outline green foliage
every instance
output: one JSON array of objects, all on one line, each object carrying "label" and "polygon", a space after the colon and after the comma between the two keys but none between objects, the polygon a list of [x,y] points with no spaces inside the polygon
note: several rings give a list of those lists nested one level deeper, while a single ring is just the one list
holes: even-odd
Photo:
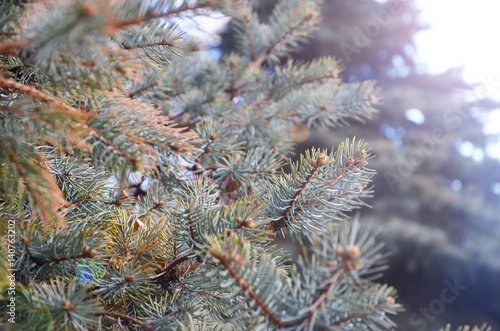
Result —
[{"label": "green foliage", "polygon": [[363,204],[360,198],[368,193],[365,189],[374,173],[366,168],[368,155],[363,144],[351,144],[347,141],[338,147],[337,151],[327,156],[327,151],[321,151],[313,149],[302,156],[299,162],[291,165],[291,172],[275,179],[274,184],[265,197],[270,206],[268,212],[273,219],[268,227],[276,231],[284,227],[297,231],[306,231],[316,229],[324,223],[330,220],[342,220],[347,217],[343,212]]},{"label": "green foliage", "polygon": [[[373,173],[367,166],[370,155],[365,143],[346,140],[332,152],[314,149],[305,153],[287,174],[281,169],[295,144],[291,129],[302,122],[311,127],[346,125],[346,119],[367,119],[375,110],[377,90],[372,81],[345,85],[338,77],[340,66],[332,57],[304,63],[285,60],[315,29],[319,16],[317,1],[279,1],[268,24],[259,23],[257,16],[238,1],[56,1],[10,2],[3,10],[4,33],[0,42],[0,115],[1,219],[15,221],[14,236],[5,235],[2,250],[9,252],[7,263],[15,264],[16,328],[69,330],[130,328],[135,330],[204,329],[286,329],[379,330],[394,326],[387,316],[400,310],[393,288],[373,282],[386,263],[372,231],[348,220],[348,212],[363,205],[362,198],[371,194],[370,183]],[[216,61],[197,46],[183,37],[172,17],[188,20],[218,12],[236,17],[239,51]],[[287,252],[273,244],[277,230],[310,246],[295,265]],[[0,299],[4,319],[11,295],[6,290]]]}]

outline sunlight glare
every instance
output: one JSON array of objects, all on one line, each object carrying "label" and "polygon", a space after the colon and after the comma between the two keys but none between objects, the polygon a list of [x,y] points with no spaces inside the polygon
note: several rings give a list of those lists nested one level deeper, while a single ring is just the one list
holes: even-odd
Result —
[{"label": "sunlight glare", "polygon": [[[481,77],[487,81],[489,75],[493,75],[493,79],[500,81],[500,67],[497,62],[500,57],[500,44],[496,36],[496,32],[500,31],[500,21],[497,16],[500,11],[500,2],[488,0],[477,0],[473,2],[464,0],[419,0],[418,5],[422,9],[421,20],[432,25],[430,29],[419,32],[415,37],[418,51],[417,61],[427,64],[428,70],[435,73],[442,72],[451,67],[464,67],[464,78],[471,82],[479,82]],[[500,98],[500,86],[496,92]]]},{"label": "sunlight glare", "polygon": [[[463,76],[466,81],[473,84],[478,84],[475,93],[478,98],[489,97],[500,101],[500,43],[497,37],[497,33],[500,29],[500,20],[498,16],[500,12],[500,1],[482,0],[471,1],[463,0],[418,0],[417,5],[421,10],[421,21],[430,24],[432,28],[416,33],[414,40],[417,48],[416,61],[423,66],[431,73],[441,73],[450,68],[463,67]],[[486,125],[485,134],[500,136],[500,123],[499,118],[500,110],[496,110],[488,115],[484,116],[483,121]],[[491,141],[485,152],[491,157],[500,158],[500,138],[498,143]],[[495,116],[495,120],[490,119]]]}]

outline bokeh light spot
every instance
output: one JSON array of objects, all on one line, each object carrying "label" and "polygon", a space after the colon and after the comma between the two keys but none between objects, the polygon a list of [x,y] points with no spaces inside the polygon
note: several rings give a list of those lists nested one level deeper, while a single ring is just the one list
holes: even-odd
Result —
[{"label": "bokeh light spot", "polygon": [[301,123],[297,123],[291,126],[289,133],[292,140],[299,143],[304,141],[308,138],[309,134],[309,129],[305,124]]},{"label": "bokeh light spot", "polygon": [[423,124],[425,121],[425,117],[421,110],[414,108],[410,108],[405,111],[405,115],[406,119],[415,123],[419,125]]},{"label": "bokeh light spot", "polygon": [[451,183],[452,188],[454,191],[458,191],[462,189],[462,182],[460,180],[456,179],[454,181],[453,179],[452,185]]}]

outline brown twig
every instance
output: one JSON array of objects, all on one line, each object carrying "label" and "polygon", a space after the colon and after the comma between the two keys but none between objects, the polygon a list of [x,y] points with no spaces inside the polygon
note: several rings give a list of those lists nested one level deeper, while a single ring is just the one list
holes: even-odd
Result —
[{"label": "brown twig", "polygon": [[147,212],[139,216],[139,219],[141,219],[147,216],[153,211],[163,206],[164,204],[164,202],[162,201],[158,201],[160,202],[155,203],[155,205],[150,208]]},{"label": "brown twig", "polygon": [[8,37],[17,35],[17,33],[16,32],[12,32],[0,31],[0,36],[8,36]]},{"label": "brown twig", "polygon": [[86,200],[92,199],[94,197],[91,195],[89,196],[87,196],[80,199],[76,201],[72,202],[71,203],[70,201],[71,205],[75,205]]},{"label": "brown twig", "polygon": [[102,312],[98,313],[98,315],[109,316],[121,318],[129,320],[140,325],[140,326],[148,331],[157,331],[157,330],[146,323],[136,318],[134,318],[125,314],[116,312],[111,312],[105,311],[107,312]]},{"label": "brown twig", "polygon": [[310,311],[306,317],[302,320],[307,320],[309,324],[312,319],[314,315],[320,308],[327,298],[327,295],[331,288],[337,284],[341,278],[345,273],[345,267],[338,276],[323,289],[313,301],[313,304],[310,306],[314,306],[314,309]]},{"label": "brown twig", "polygon": [[144,48],[159,46],[175,47],[177,46],[173,43],[171,43],[163,40],[158,42],[152,43],[148,43],[132,45],[123,44],[122,46],[123,48],[128,50]]},{"label": "brown twig", "polygon": [[185,254],[175,259],[163,268],[160,270],[163,272],[169,273],[167,272],[169,272],[178,265],[187,260],[188,260],[188,254]]},{"label": "brown twig", "polygon": [[[37,200],[42,199],[37,192],[31,181],[28,177],[27,173],[24,170],[22,165],[15,154],[12,150],[8,149],[7,151],[7,155],[10,160],[18,172],[19,176],[21,177],[24,182],[28,191],[32,193],[36,204],[39,205],[41,204]],[[41,215],[43,220],[47,220],[50,219],[48,212],[45,208],[40,208]],[[58,189],[57,184],[53,180],[53,178],[49,176],[45,176],[48,180],[53,189]],[[64,220],[60,215],[56,213],[60,227],[64,227]],[[66,201],[63,199],[62,194],[57,197],[56,201],[61,203],[61,205],[64,205]],[[58,193],[61,191],[57,191]]]},{"label": "brown twig", "polygon": [[113,29],[109,31],[112,31],[122,28],[129,27],[127,26],[138,24],[150,20],[160,18],[164,18],[175,15],[178,15],[184,12],[191,11],[195,11],[202,8],[207,6],[213,4],[214,1],[210,0],[203,4],[199,3],[193,6],[189,6],[181,7],[161,13],[156,12],[150,13],[146,15],[139,15],[131,18],[127,20],[118,20],[113,23],[110,28]]},{"label": "brown twig", "polygon": [[74,113],[85,114],[79,110],[66,104],[60,100],[50,95],[36,89],[32,87],[6,78],[0,74],[0,86],[3,87],[13,89],[42,101],[50,103],[54,105],[63,110],[69,111]]},{"label": "brown twig", "polygon": [[96,250],[89,250],[88,246],[85,245],[83,248],[83,252],[81,254],[66,256],[58,258],[52,258],[46,261],[49,262],[60,263],[64,261],[79,259],[86,258],[91,258],[91,259],[95,258],[98,254]]},{"label": "brown twig", "polygon": [[[315,162],[317,168],[313,168],[307,178],[302,182],[300,182],[301,186],[294,196],[290,202],[289,206],[285,210],[280,218],[275,219],[270,223],[266,227],[267,230],[272,230],[275,232],[286,226],[285,219],[289,214],[297,199],[311,179],[314,174],[319,167],[320,162]],[[321,186],[323,188],[327,187],[331,185],[350,169],[355,166],[362,164],[367,161],[362,160],[366,153],[363,149],[359,154],[349,157],[346,162],[345,166],[339,169],[329,181]],[[301,205],[306,206],[312,204],[313,200],[305,202]],[[324,191],[320,191],[315,197],[318,197],[324,193]],[[335,196],[326,200],[329,202],[335,200]],[[347,192],[343,194],[346,196],[349,194]],[[291,216],[297,216],[297,213],[295,213]]]},{"label": "brown twig", "polygon": [[29,246],[29,241],[27,237],[25,236],[24,235],[21,239],[21,241],[25,247],[26,251],[28,255],[31,255],[31,252]]},{"label": "brown twig", "polygon": [[157,242],[162,238],[159,236],[157,237],[147,245],[143,247],[143,248],[138,251],[132,254],[137,255],[138,255],[142,253],[144,251],[157,243]]},{"label": "brown twig", "polygon": [[316,172],[322,164],[322,162],[317,162],[314,160],[311,161],[312,168],[305,180],[300,183],[300,187],[295,193],[290,202],[288,206],[283,212],[279,218],[272,221],[266,226],[266,230],[270,230],[277,231],[286,226],[285,221],[295,204],[295,203],[307,185],[311,180]]},{"label": "brown twig", "polygon": [[137,90],[129,92],[129,96],[130,98],[134,98],[136,95],[140,94],[149,89],[155,87],[159,85],[159,82],[157,81],[153,82],[153,83],[143,87]]},{"label": "brown twig", "polygon": [[215,248],[210,248],[209,251],[213,256],[219,260],[221,264],[230,274],[237,282],[242,289],[255,303],[261,310],[270,320],[273,324],[279,327],[284,327],[285,324],[257,294],[252,290],[244,279],[234,270],[230,264],[230,258],[225,254],[221,254],[217,252]]},{"label": "brown twig", "polygon": [[[190,234],[194,242],[197,242],[195,233],[194,228],[192,221],[191,211],[188,209],[188,219]],[[190,207],[188,206],[185,207],[188,208]]]},{"label": "brown twig", "polygon": [[5,55],[15,56],[20,49],[25,46],[29,43],[29,40],[25,39],[18,39],[14,40],[9,40],[1,42],[0,43],[0,54]]},{"label": "brown twig", "polygon": [[340,320],[333,323],[332,325],[337,326],[343,325],[344,324],[352,319],[357,317],[361,314],[366,314],[368,313],[379,306],[380,304],[379,302],[368,307],[368,309],[366,309],[358,313],[352,314],[347,315],[346,317]]},{"label": "brown twig", "polygon": [[[153,256],[151,260],[143,265],[140,270],[141,271],[153,262],[154,262],[156,258],[157,258],[159,254],[163,252],[164,248],[165,249],[167,245],[168,247],[169,242],[168,242],[163,245],[163,246],[158,252],[155,256]],[[174,259],[176,258],[175,245],[174,247]]]},{"label": "brown twig", "polygon": [[250,21],[248,17],[245,15],[243,18],[243,20],[245,24],[245,29],[246,37],[249,43],[249,46],[251,54],[251,59],[253,62],[256,58],[256,56],[252,38],[250,32],[250,30],[248,26],[249,21]]},{"label": "brown twig", "polygon": [[300,27],[313,19],[317,16],[316,12],[313,12],[308,15],[296,26],[291,29],[286,33],[277,41],[269,47],[258,57],[253,61],[252,60],[251,66],[255,67],[255,68],[260,66],[268,57],[274,50],[277,46],[281,44],[287,37],[295,32],[300,29]]}]

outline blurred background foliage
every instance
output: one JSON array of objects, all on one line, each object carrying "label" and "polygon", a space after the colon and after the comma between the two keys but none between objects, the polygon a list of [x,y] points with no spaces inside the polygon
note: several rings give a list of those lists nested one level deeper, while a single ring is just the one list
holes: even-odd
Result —
[{"label": "blurred background foliage", "polygon": [[[367,141],[376,157],[370,164],[379,173],[375,178],[375,196],[369,202],[374,208],[364,208],[359,218],[363,221],[375,222],[383,228],[380,237],[393,253],[389,269],[381,280],[396,287],[406,311],[394,317],[401,330],[436,330],[450,322],[454,324],[481,324],[486,321],[495,329],[500,329],[500,175],[499,160],[488,155],[485,150],[491,138],[484,133],[482,119],[484,115],[500,107],[495,100],[478,96],[474,91],[476,87],[464,82],[460,67],[438,74],[430,74],[414,60],[418,51],[414,42],[414,35],[430,26],[420,19],[415,1],[396,1],[400,6],[396,12],[384,17],[381,13],[388,8],[389,3],[372,0],[326,0],[323,5],[323,23],[312,41],[293,57],[298,60],[308,60],[321,56],[332,55],[341,60],[344,67],[344,79],[349,83],[373,78],[382,87],[380,112],[365,124],[355,122],[349,127],[327,129],[329,138],[324,140],[324,129],[311,130],[309,138],[299,145],[296,154],[311,146],[330,148],[346,137],[356,136]],[[450,303],[446,303],[443,310],[434,300],[440,300],[445,279],[467,287]],[[264,22],[276,0],[254,0],[253,5]],[[234,44],[230,36],[231,22],[216,52],[229,53]]]}]

